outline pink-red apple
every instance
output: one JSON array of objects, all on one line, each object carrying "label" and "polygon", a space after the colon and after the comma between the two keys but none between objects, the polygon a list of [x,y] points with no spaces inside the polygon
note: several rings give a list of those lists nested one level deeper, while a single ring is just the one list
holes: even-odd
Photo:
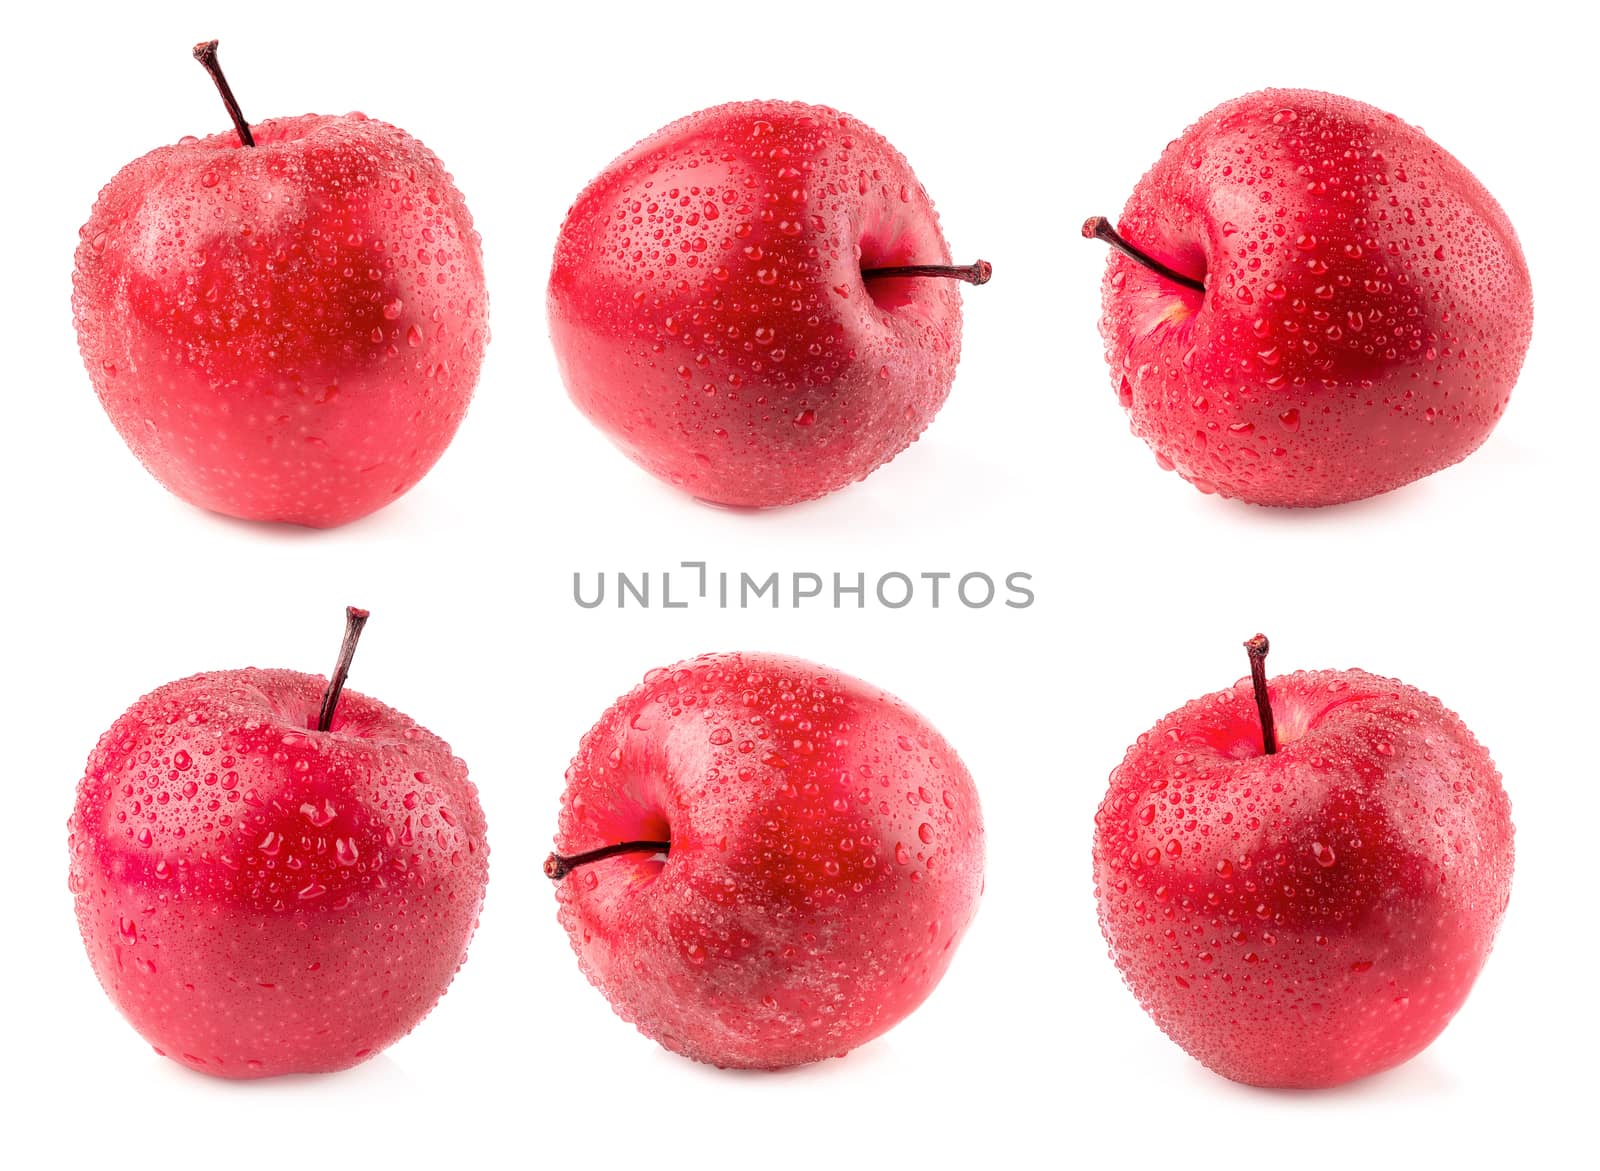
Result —
[{"label": "pink-red apple", "polygon": [[83,941],[100,984],[125,1017],[159,1052],[203,1073],[237,1079],[344,1069],[376,1053],[410,1031],[437,1002],[463,961],[486,890],[488,853],[484,817],[465,765],[441,739],[380,702],[342,688],[366,612],[352,609],[338,664],[330,680],[287,670],[212,671],[167,684],[138,700],[102,737],[88,761],[70,822],[70,885]]},{"label": "pink-red apple", "polygon": [[1512,875],[1513,835],[1508,801],[1492,759],[1457,716],[1415,687],[1357,670],[1301,672],[1267,681],[1265,638],[1250,640],[1252,677],[1173,712],[1140,737],[1114,772],[1095,821],[1093,864],[1101,927],[1130,990],[1163,1031],[1203,1064],[1228,1078],[1260,1086],[1327,1087],[1390,1068],[1426,1048],[1460,1008],[1486,960],[1507,903]]},{"label": "pink-red apple", "polygon": [[1335,95],[1299,90],[1265,90],[1226,103],[1202,118],[1170,145],[1133,191],[1115,230],[1102,216],[1090,219],[1083,232],[1116,245],[1104,278],[1102,332],[1118,398],[1160,464],[1204,490],[1265,506],[1331,505],[1386,492],[1462,460],[1484,442],[1504,411],[1531,337],[1532,299],[1528,270],[1510,221],[1481,183],[1423,132],[1373,107]]},{"label": "pink-red apple", "polygon": [[983,882],[983,826],[976,791],[958,756],[925,719],[885,692],[835,671],[790,657],[733,653],[708,655],[650,673],[585,735],[567,774],[556,847],[545,870],[557,883],[559,916],[586,975],[623,1018],[673,1052],[723,1067],[781,1068],[843,1054],[886,1031],[921,1004],[942,976],[976,909]]},{"label": "pink-red apple", "polygon": [[422,479],[451,441],[472,397],[487,336],[487,305],[479,239],[462,197],[436,155],[403,131],[360,114],[297,117],[246,124],[216,64],[215,41],[195,48],[224,95],[236,129],[159,148],[124,167],[102,191],[79,237],[73,281],[73,312],[83,359],[104,409],[135,455],[164,486],[192,504],[234,517],[325,527],[352,521],[392,501]]},{"label": "pink-red apple", "polygon": [[948,395],[961,350],[961,300],[956,282],[984,283],[992,271],[986,262],[954,267],[932,204],[904,158],[875,130],[833,109],[791,102],[759,101],[725,104],[688,116],[653,134],[615,161],[578,196],[561,229],[547,294],[551,335],[565,384],[577,407],[638,465],[698,498],[725,505],[767,507],[811,499],[860,480],[918,439]]}]

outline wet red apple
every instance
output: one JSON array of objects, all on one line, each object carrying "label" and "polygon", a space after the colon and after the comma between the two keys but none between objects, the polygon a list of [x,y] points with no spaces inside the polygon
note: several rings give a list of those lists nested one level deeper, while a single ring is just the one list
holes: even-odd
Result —
[{"label": "wet red apple", "polygon": [[992,271],[986,262],[954,267],[930,199],[903,156],[866,124],[830,108],[793,102],[733,102],[688,116],[649,136],[611,164],[577,197],[561,230],[549,282],[550,332],[567,390],[579,409],[640,467],[697,497],[723,505],[767,507],[809,500],[860,480],[910,445],[927,427],[949,394],[961,349],[961,281],[983,284]]},{"label": "wet red apple", "polygon": [[352,609],[339,661],[330,679],[286,670],[245,669],[207,672],[164,685],[137,701],[104,733],[84,769],[70,823],[70,883],[82,939],[100,984],[129,1022],[158,1052],[202,1073],[233,1079],[340,1070],[368,1058],[408,1033],[442,996],[462,962],[484,898],[488,854],[483,813],[465,765],[443,741],[391,707],[343,687],[366,612]]},{"label": "wet red apple", "polygon": [[402,130],[359,114],[245,121],[216,64],[215,42],[195,48],[222,90],[235,129],[158,148],[124,167],[103,189],[80,235],[73,278],[73,311],[82,358],[104,409],[128,446],[157,480],[189,503],[233,517],[325,527],[348,523],[393,501],[422,479],[450,443],[472,397],[487,336],[487,304],[479,240],[463,198],[436,155]]},{"label": "wet red apple", "polygon": [[1249,643],[1253,676],[1173,712],[1140,737],[1114,772],[1095,820],[1093,867],[1101,927],[1130,990],[1165,1033],[1203,1064],[1228,1078],[1260,1086],[1327,1087],[1393,1067],[1426,1048],[1461,1008],[1488,955],[1509,898],[1514,848],[1509,803],[1491,757],[1454,713],[1415,687],[1358,670],[1323,670],[1266,679],[1267,641],[1259,635]]},{"label": "wet red apple", "polygon": [[1527,264],[1506,213],[1469,170],[1418,129],[1374,107],[1334,95],[1301,90],[1266,90],[1224,103],[1175,139],[1136,187],[1114,229],[1102,216],[1090,219],[1083,231],[1116,245],[1104,278],[1102,328],[1114,386],[1132,426],[1161,462],[1200,489],[1264,506],[1332,505],[1386,492],[1461,461],[1483,443],[1504,413],[1532,334],[1532,296]]},{"label": "wet red apple", "polygon": [[983,883],[984,833],[977,793],[958,755],[920,715],[874,686],[805,661],[768,654],[714,654],[651,672],[585,735],[567,774],[556,847],[545,868],[556,884],[560,918],[586,975],[623,1018],[673,1052],[720,1066],[774,1069],[844,1054],[888,1030],[922,1003],[942,977],[977,908]]}]

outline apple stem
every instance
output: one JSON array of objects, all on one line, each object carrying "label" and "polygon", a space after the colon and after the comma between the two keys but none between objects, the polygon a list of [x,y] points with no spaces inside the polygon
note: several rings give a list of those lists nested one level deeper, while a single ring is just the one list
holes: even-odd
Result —
[{"label": "apple stem", "polygon": [[358,641],[369,616],[369,612],[352,606],[346,608],[346,629],[336,665],[324,694],[316,727],[319,732],[329,732],[334,712],[346,682]]},{"label": "apple stem", "polygon": [[250,128],[220,66],[217,55],[219,41],[213,40],[195,45],[193,55],[207,71],[215,84],[244,146],[252,148],[256,145]]},{"label": "apple stem", "polygon": [[577,867],[624,853],[669,853],[670,841],[627,841],[605,846],[578,854],[569,856],[553,852],[547,858],[544,864],[544,873],[552,880],[560,880]]},{"label": "apple stem", "polygon": [[1269,642],[1265,635],[1259,633],[1244,643],[1250,661],[1253,688],[1261,725],[1264,751],[1267,755],[1276,754],[1278,747],[1273,714],[1268,693],[1265,662],[1269,649]]},{"label": "apple stem", "polygon": [[989,261],[979,260],[972,264],[963,266],[945,265],[903,265],[866,269],[862,271],[863,280],[914,277],[932,277],[953,279],[966,282],[976,286],[985,284],[992,278],[992,266]]},{"label": "apple stem", "polygon": [[1164,278],[1204,294],[1205,286],[1203,281],[1185,275],[1160,262],[1128,242],[1113,228],[1106,217],[1095,216],[1086,220],[1082,228],[1082,235],[1086,238],[1101,240]]}]

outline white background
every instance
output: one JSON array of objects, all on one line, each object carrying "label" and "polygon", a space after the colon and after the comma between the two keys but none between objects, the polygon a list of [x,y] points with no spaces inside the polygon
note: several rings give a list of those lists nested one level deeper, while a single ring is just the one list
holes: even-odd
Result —
[{"label": "white background", "polygon": [[[1587,36],[1531,7],[1353,10],[1144,4],[1094,17],[985,5],[583,3],[538,16],[470,4],[277,3],[74,6],[64,17],[8,16],[3,85],[4,609],[4,1128],[0,1142],[29,1157],[125,1167],[252,1163],[419,1166],[447,1157],[494,1166],[732,1165],[951,1166],[1006,1157],[1097,1166],[1146,1162],[1376,1167],[1483,1160],[1575,1140],[1593,1082],[1594,661],[1595,193]],[[582,732],[648,669],[706,649],[778,649],[835,665],[898,692],[958,746],[980,786],[991,842],[987,899],[947,978],[918,1014],[848,1059],[772,1077],[721,1073],[674,1058],[620,1023],[578,972],[539,868],[555,826],[563,769]],[[1077,235],[1088,213],[1114,214],[1165,143],[1215,103],[1267,84],[1324,88],[1373,102],[1423,126],[1497,194],[1521,234],[1536,285],[1536,340],[1502,426],[1468,462],[1382,499],[1318,513],[1273,513],[1205,498],[1153,464],[1111,394],[1095,326],[1104,250]],[[1163,1038],[1120,985],[1096,926],[1089,871],[1091,815],[1126,744],[1168,710],[1245,672],[1240,640],[1260,628],[1273,637],[1273,670],[1359,665],[1421,685],[1461,713],[1502,767],[1518,827],[1515,890],[1498,947],[1466,1008],[1434,1047],[1402,1069],[1332,1093],[1251,1091],[1211,1076]],[[101,731],[143,691],[196,670],[252,664],[327,671],[347,602],[374,611],[351,684],[406,711],[453,742],[482,790],[493,853],[489,899],[469,961],[444,1001],[412,1036],[358,1070],[323,1078],[220,1084],[156,1057],[103,998],[81,951],[66,885],[65,823],[83,761]],[[369,520],[326,534],[244,525],[193,511],[140,470],[102,414],[77,357],[68,302],[75,235],[101,183],[146,149],[228,124],[189,46],[213,35],[248,117],[359,109],[408,128],[443,156],[485,237],[493,336],[475,403],[453,448],[417,490]],[[749,96],[805,98],[853,111],[903,149],[937,203],[956,258],[994,261],[994,283],[966,294],[966,352],[950,403],[921,442],[868,481],[817,503],[758,516],[712,510],[672,493],[616,454],[566,402],[546,340],[542,292],[560,218],[583,183],[638,138],[698,107]],[[689,558],[736,571],[1031,571],[1040,599],[1031,610],[580,611],[569,598],[573,570],[661,570]]]}]

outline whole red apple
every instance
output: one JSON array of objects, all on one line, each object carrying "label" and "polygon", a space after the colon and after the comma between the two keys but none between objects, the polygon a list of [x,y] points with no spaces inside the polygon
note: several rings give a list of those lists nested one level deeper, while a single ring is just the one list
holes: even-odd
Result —
[{"label": "whole red apple", "polygon": [[330,1071],[353,1066],[408,1033],[439,1000],[464,959],[486,891],[488,854],[484,817],[464,763],[437,737],[378,701],[342,689],[366,612],[351,609],[345,643],[331,680],[286,670],[247,669],[204,673],[162,686],[139,700],[106,731],[89,759],[69,825],[70,883],[83,942],[102,986],[127,1019],[161,1053],[204,1073],[235,1079]]},{"label": "whole red apple", "polygon": [[955,281],[986,282],[990,265],[953,266],[931,202],[903,157],[871,127],[827,107],[757,100],[717,106],[669,124],[615,161],[578,196],[561,230],[547,293],[551,334],[563,379],[576,406],[631,458],[650,473],[702,499],[725,505],[767,507],[812,499],[861,479],[914,442],[946,399],[960,354],[961,304]]},{"label": "whole red apple", "polygon": [[1510,222],[1494,199],[1464,166],[1417,129],[1373,107],[1334,95],[1298,90],[1266,90],[1222,104],[1171,143],[1134,190],[1116,230],[1096,216],[1083,229],[1117,246],[1104,278],[1102,331],[1114,386],[1136,433],[1148,443],[1161,463],[1202,490],[1265,506],[1331,505],[1386,492],[1460,461],[1484,442],[1505,408],[1531,337],[1532,299],[1528,270]]},{"label": "whole red apple", "polygon": [[1412,686],[1357,670],[1303,672],[1266,680],[1266,639],[1249,641],[1253,677],[1166,716],[1129,749],[1096,816],[1093,857],[1100,922],[1113,958],[1135,996],[1164,1032],[1207,1067],[1231,1079],[1260,1086],[1324,1088],[1391,1068],[1426,1048],[1460,1008],[1486,959],[1509,897],[1514,846],[1509,804],[1493,762],[1456,715]]},{"label": "whole red apple", "polygon": [[487,336],[487,305],[479,241],[466,206],[440,160],[406,132],[359,114],[274,119],[249,127],[216,66],[215,41],[195,48],[222,91],[237,129],[157,149],[123,168],[102,191],[81,234],[75,260],[73,306],[81,353],[104,410],[134,453],[163,486],[194,505],[236,517],[323,527],[342,524],[381,508],[414,485],[445,451],[470,402]]},{"label": "whole red apple", "polygon": [[559,916],[586,975],[623,1018],[673,1052],[723,1067],[781,1068],[843,1054],[886,1031],[921,1004],[942,976],[974,913],[983,884],[983,829],[977,794],[957,754],[925,720],[896,699],[850,676],[791,657],[732,653],[708,655],[650,673],[586,734],[567,773],[559,832],[545,871],[557,882]]}]

